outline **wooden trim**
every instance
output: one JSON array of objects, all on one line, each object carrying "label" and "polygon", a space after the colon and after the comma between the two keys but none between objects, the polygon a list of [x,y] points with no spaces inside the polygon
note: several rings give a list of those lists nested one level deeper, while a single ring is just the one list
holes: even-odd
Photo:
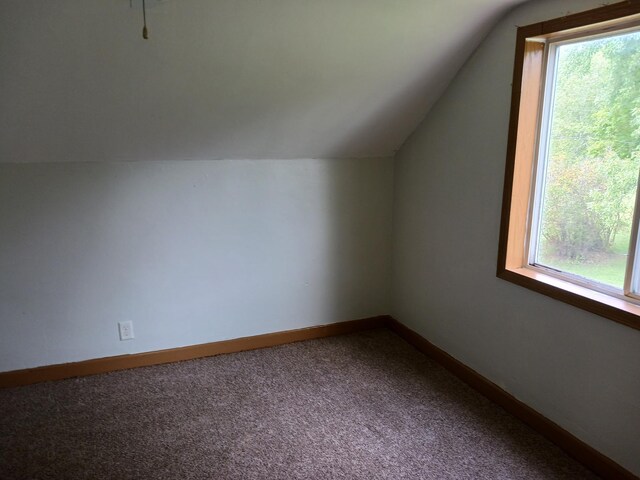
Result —
[{"label": "wooden trim", "polygon": [[[518,144],[519,125],[521,110],[522,92],[534,92],[531,88],[523,88],[523,83],[527,80],[523,74],[525,70],[525,59],[527,48],[527,38],[534,37],[540,34],[542,30],[542,24],[536,24],[519,28],[517,34],[512,87],[512,92],[508,139],[506,168],[504,177],[503,196],[499,242],[498,261],[498,273],[504,270],[505,266],[514,262],[507,257],[520,245],[520,253],[516,253],[516,257],[524,257],[524,241],[520,244],[516,238],[510,238],[516,227],[512,225],[511,218],[514,186],[521,186],[523,174],[531,176],[531,172],[521,168],[517,173],[515,168],[520,166],[516,163]],[[529,69],[535,71],[542,68],[542,62],[538,67],[530,64]],[[529,104],[533,99],[524,99],[523,104]],[[517,210],[521,208],[517,204],[513,205],[513,209]],[[538,56],[534,55],[529,57],[532,62]],[[527,206],[522,214],[526,215],[528,208],[528,197]],[[536,79],[537,83],[541,83],[541,79]],[[517,236],[522,237],[523,233]],[[518,220],[514,219],[514,224]]]},{"label": "wooden trim", "polygon": [[544,80],[543,41],[567,34],[592,31],[595,25],[602,29],[614,28],[640,19],[640,0],[630,0],[563,17],[518,28],[507,149],[498,254],[497,276],[503,279],[630,327],[640,330],[640,314],[636,305],[606,294],[585,288],[574,288],[570,282],[548,281],[548,276],[526,270],[528,264],[526,243],[529,224],[531,193],[535,171],[535,152],[537,148],[538,119]]},{"label": "wooden trim", "polygon": [[47,381],[90,375],[140,367],[169,363],[280,345],[307,340],[351,333],[386,326],[389,320],[389,316],[377,316],[363,319],[266,334],[210,343],[142,353],[101,358],[72,363],[60,364],[0,373],[0,388],[5,388],[31,384]]},{"label": "wooden trim", "polygon": [[520,268],[518,269],[506,269],[498,273],[498,277],[555,299],[617,322],[640,331],[640,306],[630,302],[626,302],[616,297],[590,289],[537,272],[531,269]]},{"label": "wooden trim", "polygon": [[606,22],[614,22],[619,23],[619,19],[640,14],[640,0],[629,0],[604,6],[598,8],[569,15],[540,23],[541,31],[542,35],[550,35],[561,31],[564,32]]},{"label": "wooden trim", "polygon": [[517,124],[517,140],[515,148],[515,158],[519,158],[514,167],[513,173],[511,206],[509,216],[509,227],[506,262],[508,268],[519,267],[527,263],[526,252],[526,234],[528,227],[531,192],[533,184],[532,179],[536,154],[538,125],[539,123],[538,108],[541,101],[543,82],[543,66],[544,44],[531,41],[525,41],[523,55],[522,78]]},{"label": "wooden trim", "polygon": [[414,347],[434,360],[468,385],[505,410],[519,419],[555,444],[569,455],[605,479],[630,480],[639,480],[634,474],[585,443],[561,427],[458,360],[453,357],[395,319],[391,318],[388,323],[389,328]]}]

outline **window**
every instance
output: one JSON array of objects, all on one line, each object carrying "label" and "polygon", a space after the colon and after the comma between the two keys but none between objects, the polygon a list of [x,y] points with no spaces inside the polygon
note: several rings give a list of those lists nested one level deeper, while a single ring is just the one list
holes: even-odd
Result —
[{"label": "window", "polygon": [[633,327],[640,329],[640,243],[639,239],[640,195],[638,187],[640,171],[640,4],[625,2],[518,29],[498,268],[497,276]]}]

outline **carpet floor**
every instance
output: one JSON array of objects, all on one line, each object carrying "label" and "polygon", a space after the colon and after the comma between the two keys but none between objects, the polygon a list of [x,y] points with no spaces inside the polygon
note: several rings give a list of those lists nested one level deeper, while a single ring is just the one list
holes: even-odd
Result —
[{"label": "carpet floor", "polygon": [[391,332],[383,329],[204,359],[0,390],[0,477],[4,479],[364,479],[588,479],[597,478],[550,443],[461,382]]}]

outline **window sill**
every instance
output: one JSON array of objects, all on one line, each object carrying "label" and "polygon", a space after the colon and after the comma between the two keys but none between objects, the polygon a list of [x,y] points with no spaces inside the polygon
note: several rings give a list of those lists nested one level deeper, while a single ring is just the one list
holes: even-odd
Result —
[{"label": "window sill", "polygon": [[502,269],[498,271],[498,277],[593,313],[633,328],[640,330],[640,306],[613,296],[562,280],[528,268],[514,268],[512,269]]}]

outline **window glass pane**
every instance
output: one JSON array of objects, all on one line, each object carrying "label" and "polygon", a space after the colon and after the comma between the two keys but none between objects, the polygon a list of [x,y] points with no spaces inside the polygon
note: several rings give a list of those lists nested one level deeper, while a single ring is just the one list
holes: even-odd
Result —
[{"label": "window glass pane", "polygon": [[536,263],[619,288],[623,288],[640,160],[640,32],[636,32],[557,46],[549,131],[546,141],[547,149],[539,220],[537,246],[534,241]]}]

